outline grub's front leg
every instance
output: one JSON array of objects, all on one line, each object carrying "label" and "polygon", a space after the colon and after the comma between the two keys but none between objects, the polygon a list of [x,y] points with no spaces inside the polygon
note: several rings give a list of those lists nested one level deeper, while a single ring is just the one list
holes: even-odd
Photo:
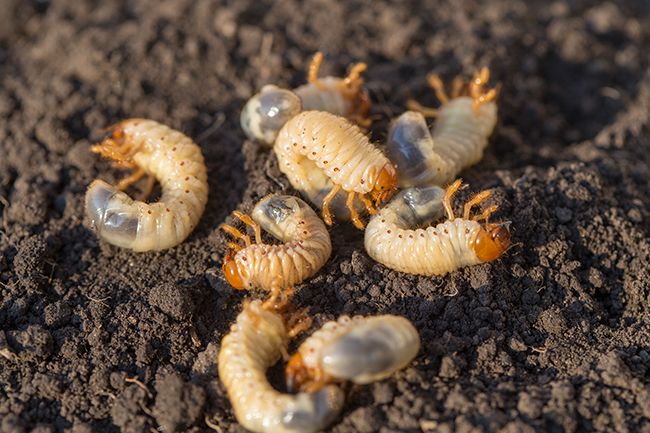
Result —
[{"label": "grub's front leg", "polygon": [[451,185],[447,187],[443,200],[443,205],[447,214],[447,217],[450,221],[455,219],[452,203],[453,197],[456,193],[462,186],[462,182],[459,178],[451,184]]},{"label": "grub's front leg", "polygon": [[313,85],[320,90],[325,90],[326,86],[322,83],[318,77],[318,75],[323,59],[323,53],[319,51],[315,53],[309,65],[308,70],[308,78],[307,76],[308,83]]},{"label": "grub's front leg", "polygon": [[322,214],[324,222],[328,225],[332,225],[333,220],[331,214],[329,207],[330,203],[341,189],[341,185],[335,184],[331,191],[324,197],[322,205]]},{"label": "grub's front leg", "polygon": [[225,224],[221,224],[219,228],[234,237],[238,239],[242,239],[244,242],[246,247],[250,246],[251,244],[251,240],[249,236],[243,233],[236,228],[230,225],[223,223]]},{"label": "grub's front leg", "polygon": [[354,200],[356,193],[350,190],[346,201],[346,205],[350,213],[351,219],[353,223],[358,229],[362,230],[365,228],[365,224],[363,222],[360,218],[354,206]]},{"label": "grub's front leg", "polygon": [[377,208],[374,207],[372,201],[366,197],[367,196],[363,194],[359,194],[359,199],[361,200],[365,207],[369,215],[375,215],[377,212]]},{"label": "grub's front leg", "polygon": [[489,80],[490,72],[487,67],[484,67],[475,74],[469,85],[469,93],[473,100],[472,108],[475,113],[478,113],[481,106],[495,100],[498,94],[498,90],[495,87],[486,91],[484,87]]},{"label": "grub's front leg", "polygon": [[487,199],[491,195],[491,191],[487,190],[486,191],[482,191],[476,194],[469,200],[465,203],[464,207],[463,218],[469,221],[470,217],[470,213],[472,208],[478,205]]},{"label": "grub's front leg", "polygon": [[245,224],[253,228],[255,235],[256,243],[261,245],[262,241],[261,232],[261,228],[259,224],[253,220],[250,216],[239,211],[235,210],[232,214],[236,218],[243,222]]}]

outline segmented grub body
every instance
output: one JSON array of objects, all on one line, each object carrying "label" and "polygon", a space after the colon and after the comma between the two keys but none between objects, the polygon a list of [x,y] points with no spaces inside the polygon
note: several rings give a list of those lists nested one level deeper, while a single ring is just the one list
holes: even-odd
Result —
[{"label": "segmented grub body", "polygon": [[113,159],[122,165],[137,170],[135,174],[120,183],[123,188],[144,175],[154,176],[161,184],[162,194],[158,202],[148,203],[131,199],[122,189],[100,180],[93,181],[86,192],[86,213],[93,227],[100,237],[112,244],[138,251],[160,250],[172,247],[182,242],[196,226],[205,208],[208,194],[207,174],[201,150],[190,138],[179,132],[155,121],[142,119],[128,119],[113,127],[113,135],[92,149],[96,152]]},{"label": "segmented grub body", "polygon": [[390,315],[368,317],[358,316],[353,317],[343,316],[337,320],[326,323],[303,342],[287,367],[287,379],[290,385],[302,389],[317,389],[326,384],[337,381],[349,381],[359,384],[365,384],[384,379],[406,366],[418,353],[420,346],[419,334],[410,321],[403,317]]},{"label": "segmented grub body", "polygon": [[[478,194],[466,204],[463,218],[455,218],[451,206],[451,196],[460,186],[459,180],[446,191],[438,187],[404,189],[370,221],[365,232],[365,248],[370,257],[390,268],[403,272],[424,275],[443,275],[460,268],[493,260],[501,256],[508,246],[510,237],[507,227],[501,224],[479,224],[479,220],[488,218],[497,208],[493,205],[477,217],[470,219],[470,209],[488,197],[490,192],[486,191]],[[427,226],[439,218],[447,211],[447,220],[434,226]]]},{"label": "segmented grub body", "polygon": [[343,405],[344,399],[343,392],[337,387],[332,385],[313,393],[283,394],[273,388],[266,378],[266,370],[278,361],[286,351],[289,336],[281,316],[264,308],[261,301],[257,300],[249,303],[239,315],[229,334],[223,338],[218,358],[218,368],[219,376],[227,391],[236,417],[240,424],[250,431],[262,433],[306,433],[319,431],[324,428],[336,418]]},{"label": "segmented grub body", "polygon": [[[247,246],[228,255],[224,261],[223,269],[229,282],[236,288],[274,290],[286,288],[300,283],[318,272],[330,257],[331,251],[331,243],[329,234],[323,222],[307,203],[297,197],[282,195],[270,195],[261,200],[255,207],[252,214],[252,221],[245,215],[236,212],[244,221],[255,227],[257,232],[261,227],[283,243],[278,245],[265,244],[256,238],[256,243],[249,242],[244,235]],[[222,228],[235,236],[240,232],[225,224]]]},{"label": "segmented grub body", "polygon": [[347,76],[342,78],[330,76],[319,78],[318,71],[323,58],[322,53],[318,52],[314,57],[309,67],[308,82],[294,90],[284,89],[274,85],[265,85],[260,92],[252,96],[245,105],[240,115],[240,123],[248,138],[252,140],[257,140],[268,146],[272,146],[279,130],[288,120],[303,110],[327,111],[335,115],[342,116],[362,126],[369,126],[368,112],[370,105],[369,95],[363,86],[364,81],[360,74],[366,69],[365,63],[359,63],[352,66]]},{"label": "segmented grub body", "polygon": [[355,105],[353,101],[346,97],[340,90],[344,79],[336,77],[329,76],[319,79],[319,85],[309,83],[299,86],[293,90],[300,98],[302,102],[302,106],[305,111],[315,110],[318,111],[325,111],[338,116],[346,117],[355,110]]},{"label": "segmented grub body", "polygon": [[[393,122],[389,131],[387,146],[387,154],[397,167],[400,187],[404,188],[413,186],[446,185],[453,181],[462,170],[480,161],[497,121],[496,91],[492,89],[484,93],[483,86],[489,77],[486,69],[482,69],[469,84],[469,96],[459,96],[461,88],[460,84],[456,84],[451,100],[447,96],[437,75],[429,78],[443,104],[437,110],[423,109],[424,112],[433,112],[436,120],[430,133],[422,113],[415,111],[407,111]],[[412,101],[412,105],[420,106]]]},{"label": "segmented grub body", "polygon": [[[359,128],[343,118],[329,113],[316,111],[305,111],[290,119],[280,131],[275,142],[274,150],[278,158],[279,168],[288,178],[293,186],[316,205],[322,207],[326,223],[330,223],[326,209],[327,201],[322,199],[323,191],[342,190],[348,194],[348,204],[352,204],[349,194],[356,195],[367,205],[370,201],[367,196],[372,195],[380,201],[390,196],[395,186],[396,174],[392,165],[383,153],[372,144]],[[348,206],[352,212],[352,206]]]}]

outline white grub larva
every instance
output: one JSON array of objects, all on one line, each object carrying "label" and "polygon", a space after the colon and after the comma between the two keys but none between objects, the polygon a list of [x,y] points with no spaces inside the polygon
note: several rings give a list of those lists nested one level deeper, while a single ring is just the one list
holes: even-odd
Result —
[{"label": "white grub larva", "polygon": [[227,391],[236,417],[241,425],[252,432],[261,433],[307,433],[320,431],[336,419],[344,403],[344,393],[335,385],[330,385],[312,393],[285,394],[273,389],[266,377],[266,370],[280,359],[286,352],[289,338],[297,332],[283,321],[282,315],[268,308],[266,303],[256,300],[247,304],[239,315],[229,334],[223,338],[218,358],[218,368],[219,376]]},{"label": "white grub larva", "polygon": [[[365,232],[365,247],[370,257],[390,268],[403,272],[422,275],[442,275],[463,267],[491,261],[500,257],[507,249],[510,243],[510,234],[506,224],[491,224],[487,222],[490,215],[497,209],[496,205],[489,206],[480,214],[470,219],[470,210],[489,197],[491,191],[483,191],[477,194],[465,204],[463,218],[455,218],[451,202],[454,194],[461,187],[461,180],[456,180],[446,191],[438,187],[414,188],[403,190],[375,216],[371,219]],[[446,211],[447,220],[435,226],[426,226],[440,217]],[[481,220],[485,221],[484,225],[479,224]]]},{"label": "white grub larva", "polygon": [[[179,244],[190,234],[197,224],[207,203],[208,189],[206,168],[200,148],[187,136],[155,121],[143,119],[128,119],[112,127],[112,135],[93,147],[92,151],[115,161],[118,166],[136,170],[114,186],[100,180],[93,181],[86,192],[85,208],[92,227],[100,237],[112,244],[137,251],[162,250]],[[154,178],[161,183],[162,193],[159,202],[147,203],[131,199],[123,190],[147,174],[148,186],[144,196],[148,196],[153,186]]]},{"label": "white grub larva", "polygon": [[[364,225],[355,206],[355,197],[358,197],[370,214],[374,214],[378,205],[392,195],[395,190],[397,182],[397,174],[392,164],[381,151],[374,146],[359,128],[342,117],[319,111],[305,111],[290,119],[280,131],[275,142],[274,150],[278,158],[279,168],[286,175],[293,186],[322,209],[323,218],[328,225],[333,224],[329,204],[340,191],[347,193],[346,206],[350,213],[350,218],[357,228],[363,229]],[[323,190],[330,191],[321,199]]]},{"label": "white grub larva", "polygon": [[368,126],[369,97],[363,86],[363,80],[360,75],[366,68],[366,63],[359,63],[352,66],[348,75],[343,78],[329,76],[322,78],[318,78],[318,73],[323,57],[319,51],[313,58],[309,68],[308,83],[293,90],[283,89],[274,85],[266,85],[256,94],[248,100],[241,113],[240,122],[243,129],[248,138],[252,140],[257,140],[268,146],[272,146],[279,130],[288,120],[303,110],[311,110],[326,111],[349,119],[363,126]]},{"label": "white grub larva", "polygon": [[420,345],[419,334],[410,321],[403,317],[390,315],[369,317],[356,316],[351,318],[347,316],[325,323],[322,327],[303,342],[296,353],[290,360],[286,369],[286,378],[289,389],[296,389],[304,391],[315,391],[330,383],[348,381],[359,384],[365,384],[386,378],[409,364],[419,351]]},{"label": "white grub larva", "polygon": [[[307,203],[297,197],[282,195],[270,195],[258,202],[253,211],[251,217],[235,210],[234,216],[255,230],[255,243],[252,243],[250,237],[232,226],[224,224],[220,226],[223,230],[244,242],[245,247],[229,242],[230,251],[225,257],[222,269],[228,281],[234,288],[241,289],[258,288],[271,291],[275,291],[298,284],[317,273],[330,257],[331,251],[331,243],[329,234],[323,222]],[[261,235],[262,228],[284,243],[277,245],[270,245],[262,242]]]},{"label": "white grub larva", "polygon": [[367,68],[366,63],[358,63],[350,67],[347,76],[343,78],[330,76],[318,79],[318,74],[323,58],[322,52],[317,52],[310,63],[308,75],[308,83],[293,90],[301,98],[303,110],[325,111],[348,119],[362,126],[369,126],[368,112],[370,107],[369,95],[363,86],[364,81],[361,75]]},{"label": "white grub larva", "polygon": [[[457,76],[453,83],[451,98],[446,94],[441,79],[436,75],[430,75],[428,79],[442,105],[437,110],[425,108],[413,101],[409,101],[409,106],[415,110],[404,113],[393,122],[389,131],[386,149],[388,156],[397,168],[400,187],[436,185],[445,185],[453,181],[463,169],[475,164],[481,159],[489,137],[494,129],[497,120],[496,89],[484,90],[485,85],[489,78],[489,70],[484,68],[475,74],[473,80],[467,85],[467,95],[461,95],[465,86],[461,78]],[[431,132],[427,127],[424,115],[437,118]]]}]

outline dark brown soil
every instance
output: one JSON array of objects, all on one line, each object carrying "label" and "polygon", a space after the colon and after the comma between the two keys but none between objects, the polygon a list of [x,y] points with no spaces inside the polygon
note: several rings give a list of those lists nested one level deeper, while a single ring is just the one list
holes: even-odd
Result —
[{"label": "dark brown soil", "polygon": [[[319,48],[328,54],[323,72],[341,74],[349,62],[364,60],[370,65],[367,77],[376,116],[372,138],[382,141],[389,117],[400,113],[410,96],[433,106],[435,98],[423,79],[433,69],[448,79],[487,64],[502,87],[499,124],[482,162],[462,175],[474,189],[494,188],[500,219],[511,220],[516,246],[497,262],[460,270],[443,278],[414,277],[387,270],[364,254],[361,233],[345,223],[332,227],[334,254],[322,273],[299,288],[297,304],[311,307],[316,325],[343,313],[396,313],[408,316],[422,332],[423,348],[413,365],[387,381],[351,390],[346,408],[332,432],[650,432],[650,55],[650,3],[644,1],[453,0],[429,2],[239,1],[223,6],[207,0],[96,1],[0,0],[0,432],[92,432],[209,431],[205,417],[225,432],[240,432],[214,367],[220,341],[237,314],[244,296],[228,288],[219,271],[225,238],[217,227],[235,207],[247,211],[257,199],[272,191],[293,192],[270,153],[245,139],[237,121],[244,100],[265,83],[293,86],[303,83],[308,58]],[[201,145],[209,168],[211,199],[199,226],[184,244],[163,253],[136,254],[102,243],[83,224],[84,188],[97,176],[111,181],[122,175],[88,151],[100,128],[127,117],[149,117],[186,132]]]}]

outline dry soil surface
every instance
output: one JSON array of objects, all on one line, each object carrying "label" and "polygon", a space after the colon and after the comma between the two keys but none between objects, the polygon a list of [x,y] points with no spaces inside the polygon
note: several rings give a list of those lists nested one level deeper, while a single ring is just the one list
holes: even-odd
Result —
[{"label": "dry soil surface", "polygon": [[[475,190],[492,188],[500,208],[496,219],[511,220],[515,247],[494,263],[463,269],[444,277],[417,277],[393,272],[372,261],[363,250],[362,233],[345,222],[332,227],[334,255],[318,276],[298,287],[297,305],[310,306],[316,325],[342,314],[392,313],[406,315],[420,330],[424,346],[412,366],[375,385],[350,389],[344,412],[332,427],[332,432],[650,432],[650,166],[650,3],[643,0],[611,2],[527,0],[362,2],[323,0],[266,2],[245,0],[224,4],[206,0],[96,1],[0,0],[0,381],[0,432],[209,432],[205,418],[225,432],[241,432],[215,371],[220,342],[239,310],[246,294],[229,289],[219,270],[226,238],[217,228],[234,208],[249,211],[256,200],[273,191],[294,192],[278,169],[274,154],[245,138],[237,122],[243,102],[266,82],[291,87],[304,83],[307,60],[318,48],[328,55],[323,73],[342,74],[350,62],[365,61],[375,120],[371,136],[381,143],[390,117],[400,113],[409,97],[434,106],[435,98],[424,79],[432,69],[448,80],[487,64],[502,87],[499,101],[500,121],[482,162],[462,174]],[[130,116],[151,118],[183,131],[200,143],[209,169],[210,196],[206,212],[194,233],[181,245],[165,252],[137,254],[102,243],[83,223],[84,188],[97,176],[112,182],[123,175],[88,150],[101,128]]]}]

